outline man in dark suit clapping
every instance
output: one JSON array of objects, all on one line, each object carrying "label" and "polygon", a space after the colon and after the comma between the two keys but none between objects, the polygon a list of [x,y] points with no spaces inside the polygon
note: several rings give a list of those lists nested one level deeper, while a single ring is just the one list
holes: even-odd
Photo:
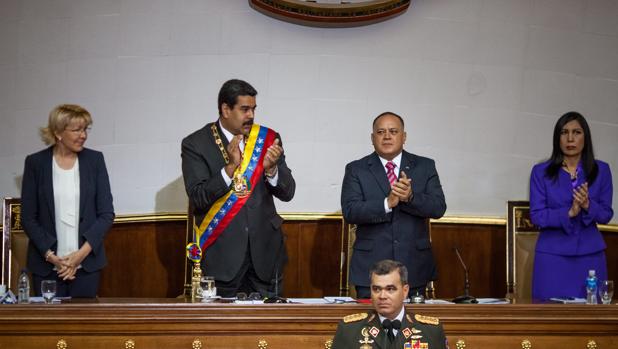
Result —
[{"label": "man in dark suit clapping", "polygon": [[233,79],[226,82],[221,88],[218,98],[219,118],[182,140],[182,169],[186,191],[191,202],[195,218],[194,239],[203,252],[202,267],[206,275],[214,276],[218,294],[225,297],[233,297],[238,292],[259,292],[264,298],[278,294],[281,287],[281,274],[287,258],[281,227],[283,220],[276,212],[273,197],[286,201],[292,200],[295,192],[295,182],[286,163],[279,134],[268,128],[254,123],[257,91],[245,81]]},{"label": "man in dark suit clapping", "polygon": [[427,218],[441,218],[446,209],[445,199],[435,165],[433,160],[404,151],[403,146],[406,140],[403,119],[395,113],[385,112],[374,119],[371,137],[375,152],[361,159],[349,163],[346,167],[341,196],[342,211],[346,222],[357,225],[356,235],[350,273],[351,282],[355,285],[358,298],[370,298],[369,268],[379,260],[390,259],[398,261],[407,267],[410,274],[410,295],[423,294],[427,283],[438,276],[429,238]]}]

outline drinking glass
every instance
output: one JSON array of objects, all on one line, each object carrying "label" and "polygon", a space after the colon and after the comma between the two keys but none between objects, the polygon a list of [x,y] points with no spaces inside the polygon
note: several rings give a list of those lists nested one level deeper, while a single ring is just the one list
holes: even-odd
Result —
[{"label": "drinking glass", "polygon": [[46,304],[51,304],[53,299],[56,294],[56,280],[45,280],[41,281],[41,292]]},{"label": "drinking glass", "polygon": [[599,289],[599,293],[603,304],[610,304],[612,300],[614,289],[614,284],[612,280],[604,280],[600,282]]},{"label": "drinking glass", "polygon": [[213,276],[203,276],[200,281],[200,285],[202,289],[202,297],[205,299],[212,298],[216,296],[216,293],[215,280]]}]

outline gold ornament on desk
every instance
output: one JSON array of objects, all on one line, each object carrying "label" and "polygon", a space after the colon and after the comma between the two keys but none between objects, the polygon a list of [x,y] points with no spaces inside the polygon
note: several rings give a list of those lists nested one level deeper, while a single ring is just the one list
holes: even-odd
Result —
[{"label": "gold ornament on desk", "polygon": [[197,243],[193,242],[187,245],[186,250],[187,258],[193,261],[193,270],[191,280],[191,296],[192,302],[202,298],[202,290],[200,285],[200,281],[202,276],[201,266],[200,265],[202,257],[202,253],[201,249]]}]

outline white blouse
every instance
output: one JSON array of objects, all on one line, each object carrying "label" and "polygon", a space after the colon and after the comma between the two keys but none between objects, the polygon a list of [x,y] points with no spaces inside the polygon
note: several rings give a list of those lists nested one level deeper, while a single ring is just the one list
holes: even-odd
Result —
[{"label": "white blouse", "polygon": [[79,162],[77,158],[72,169],[64,170],[58,165],[54,158],[53,163],[53,185],[55,212],[55,221],[57,240],[57,248],[56,255],[62,257],[79,249],[78,237],[79,219],[80,187]]}]

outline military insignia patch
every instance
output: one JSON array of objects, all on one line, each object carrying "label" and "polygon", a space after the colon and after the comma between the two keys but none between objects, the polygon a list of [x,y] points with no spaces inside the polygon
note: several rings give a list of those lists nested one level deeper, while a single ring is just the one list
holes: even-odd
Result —
[{"label": "military insignia patch", "polygon": [[412,331],[408,328],[404,328],[402,331],[402,333],[405,337],[406,339],[410,337],[412,335]]},{"label": "military insignia patch", "polygon": [[344,317],[343,319],[344,323],[347,323],[356,322],[364,319],[367,318],[368,314],[366,313],[355,313],[357,314],[352,314]]},{"label": "military insignia patch", "polygon": [[418,334],[422,332],[422,331],[415,328],[412,328],[411,330],[413,334]]},{"label": "military insignia patch", "polygon": [[369,332],[375,339],[379,334],[380,330],[374,326],[375,327],[372,327],[369,331]]},{"label": "military insignia patch", "polygon": [[426,324],[437,325],[439,324],[439,319],[434,317],[427,316],[416,314],[415,317],[415,319],[419,322]]}]

